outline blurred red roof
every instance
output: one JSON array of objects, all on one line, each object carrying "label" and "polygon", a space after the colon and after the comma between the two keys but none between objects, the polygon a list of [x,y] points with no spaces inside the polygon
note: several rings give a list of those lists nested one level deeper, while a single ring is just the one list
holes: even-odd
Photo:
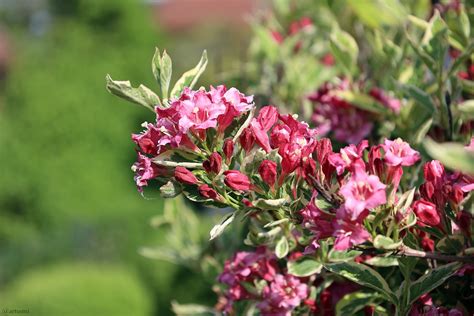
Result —
[{"label": "blurred red roof", "polygon": [[262,7],[269,1],[263,0],[157,0],[153,1],[154,14],[158,23],[168,30],[173,31],[185,30],[199,25],[216,23],[221,24],[231,24],[231,26],[240,26],[245,23],[245,18],[257,9]]}]

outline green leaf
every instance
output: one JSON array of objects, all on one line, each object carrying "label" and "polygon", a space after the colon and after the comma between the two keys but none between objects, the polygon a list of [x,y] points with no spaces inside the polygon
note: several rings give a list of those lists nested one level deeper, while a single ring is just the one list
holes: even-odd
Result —
[{"label": "green leaf", "polygon": [[401,271],[405,279],[406,280],[410,280],[410,276],[411,276],[416,265],[418,261],[418,259],[413,257],[400,257],[402,258],[397,258],[400,271]]},{"label": "green leaf", "polygon": [[313,258],[307,257],[302,257],[294,261],[288,261],[287,265],[288,269],[288,273],[298,277],[305,277],[313,275],[321,272],[323,265],[317,261]]},{"label": "green leaf", "polygon": [[363,23],[373,28],[377,28],[386,25],[397,25],[403,22],[405,14],[404,8],[399,1],[393,0],[375,0],[369,1],[349,0],[348,4]]},{"label": "green leaf", "polygon": [[236,214],[236,212],[232,212],[232,213],[225,216],[221,222],[213,227],[210,232],[210,240],[212,240],[222,234],[226,227],[232,223],[235,218]]},{"label": "green leaf", "polygon": [[335,251],[334,248],[329,251],[328,258],[329,262],[343,262],[352,261],[357,257],[363,253],[360,251],[355,250],[341,251]]},{"label": "green leaf", "polygon": [[386,108],[376,101],[373,98],[366,94],[349,91],[336,91],[335,94],[346,101],[351,103],[360,109],[368,111],[374,113],[384,113],[388,112]]},{"label": "green leaf", "polygon": [[276,256],[281,259],[282,258],[283,258],[288,254],[289,248],[288,241],[286,237],[287,236],[282,236],[278,241],[276,244],[275,251]]},{"label": "green leaf", "polygon": [[258,199],[254,202],[254,206],[261,209],[266,210],[277,210],[283,206],[288,202],[286,198],[283,198],[279,199]]},{"label": "green leaf", "polygon": [[461,251],[464,247],[464,239],[463,235],[459,234],[454,234],[456,235],[452,235],[444,237],[440,240],[438,242],[436,245],[436,249],[437,249],[443,253],[454,254],[455,254]]},{"label": "green leaf", "polygon": [[160,63],[160,87],[163,99],[167,99],[168,97],[169,87],[171,79],[172,73],[172,61],[169,55],[164,50]]},{"label": "green leaf", "polygon": [[175,197],[181,193],[182,191],[181,187],[179,184],[172,180],[170,180],[164,185],[160,187],[160,195],[164,198],[171,198]]},{"label": "green leaf", "polygon": [[340,263],[329,263],[324,265],[325,268],[331,272],[335,273],[363,286],[365,286],[377,291],[382,294],[384,298],[388,300],[394,304],[397,304],[397,298],[388,285],[382,276],[375,270],[364,265],[353,262],[344,262]]},{"label": "green leaf", "polygon": [[429,131],[431,127],[433,122],[433,118],[429,118],[415,131],[413,138],[413,144],[419,144],[422,142],[426,135]]},{"label": "green leaf", "polygon": [[436,288],[441,285],[459,269],[462,265],[461,263],[453,262],[439,267],[430,271],[429,273],[423,276],[411,284],[409,298],[407,302],[409,307],[412,304],[422,295],[430,292]]},{"label": "green leaf", "polygon": [[402,243],[402,241],[394,242],[391,238],[381,235],[377,235],[374,240],[373,243],[374,247],[378,249],[393,250],[399,248]]},{"label": "green leaf", "polygon": [[455,143],[437,143],[432,140],[428,138],[423,143],[425,148],[430,156],[440,161],[446,166],[451,169],[472,175],[474,175],[474,153],[466,149],[463,144]]},{"label": "green leaf", "polygon": [[461,117],[465,120],[473,120],[474,118],[474,100],[467,100],[458,105],[458,109],[461,114]]},{"label": "green leaf", "polygon": [[175,84],[170,94],[170,98],[175,98],[180,96],[182,92],[185,87],[193,88],[199,78],[206,68],[208,63],[208,59],[206,50],[204,50],[200,60],[196,66],[192,69],[184,73],[181,77]]},{"label": "green leaf", "polygon": [[330,38],[330,44],[331,50],[338,64],[342,65],[350,75],[355,68],[357,61],[359,49],[358,48],[357,43],[352,36],[348,33],[337,28],[332,31]]},{"label": "green leaf", "polygon": [[398,263],[397,258],[389,256],[375,256],[365,261],[364,263],[372,266],[379,267],[383,267],[398,266]]},{"label": "green leaf", "polygon": [[416,86],[407,84],[408,85],[399,85],[399,87],[404,94],[411,98],[418,104],[424,107],[425,110],[429,113],[435,113],[437,110],[431,98],[428,94],[417,87]]},{"label": "green leaf", "polygon": [[213,308],[201,305],[193,304],[179,304],[178,302],[174,301],[171,304],[173,313],[178,316],[187,316],[212,315],[216,315],[216,311]]},{"label": "green leaf", "polygon": [[121,98],[126,100],[143,106],[154,112],[154,105],[162,106],[159,98],[155,93],[145,86],[141,85],[137,88],[132,87],[130,81],[114,81],[111,76],[107,74],[106,79],[106,89],[111,93]]},{"label": "green leaf", "polygon": [[336,316],[356,315],[356,313],[364,309],[365,306],[371,305],[379,296],[375,293],[357,292],[346,294],[343,298],[338,301],[336,305]]}]

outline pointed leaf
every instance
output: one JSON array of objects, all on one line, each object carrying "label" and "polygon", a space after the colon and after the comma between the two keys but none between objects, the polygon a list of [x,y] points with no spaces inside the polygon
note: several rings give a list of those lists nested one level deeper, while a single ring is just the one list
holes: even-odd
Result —
[{"label": "pointed leaf", "polygon": [[132,87],[130,81],[114,81],[108,74],[106,77],[106,87],[109,92],[121,98],[134,103],[144,106],[154,112],[154,106],[158,105],[159,106],[161,105],[159,97],[155,93],[145,86],[141,85],[137,88]]},{"label": "pointed leaf", "polygon": [[451,169],[472,175],[474,175],[474,153],[466,149],[463,144],[455,143],[437,143],[432,140],[428,138],[423,143],[425,148],[430,156],[442,162],[446,166]]},{"label": "pointed leaf", "polygon": [[286,237],[284,236],[282,236],[278,241],[275,248],[275,253],[278,258],[283,258],[288,254],[289,248],[288,241]]},{"label": "pointed leaf", "polygon": [[331,272],[338,274],[350,280],[363,286],[365,286],[375,290],[379,292],[388,300],[394,304],[397,304],[397,298],[388,285],[382,276],[375,270],[364,265],[353,262],[344,262],[340,263],[329,263],[324,265],[325,268]]},{"label": "pointed leaf", "polygon": [[204,49],[204,51],[201,58],[197,65],[192,69],[184,73],[181,77],[175,84],[171,92],[170,97],[171,98],[179,97],[185,87],[193,88],[199,78],[206,68],[208,62],[207,53]]},{"label": "pointed leaf", "polygon": [[463,265],[457,262],[453,262],[439,267],[430,271],[429,273],[423,276],[411,284],[410,289],[410,294],[408,302],[408,306],[414,303],[419,297],[425,293],[429,293],[436,288],[441,285],[459,269]]},{"label": "pointed leaf", "polygon": [[170,57],[167,53],[168,52],[164,51],[160,62],[160,87],[163,99],[167,99],[168,97],[169,87],[171,79],[172,73],[172,61]]},{"label": "pointed leaf", "polygon": [[210,234],[210,240],[212,240],[222,234],[222,233],[228,225],[232,223],[235,218],[235,214],[237,213],[233,212],[225,217],[224,218],[221,222],[221,223],[216,225],[211,229]]},{"label": "pointed leaf", "polygon": [[313,258],[307,257],[302,257],[294,261],[289,261],[287,264],[288,269],[288,273],[298,277],[305,277],[313,275],[321,272],[323,265],[317,261]]}]

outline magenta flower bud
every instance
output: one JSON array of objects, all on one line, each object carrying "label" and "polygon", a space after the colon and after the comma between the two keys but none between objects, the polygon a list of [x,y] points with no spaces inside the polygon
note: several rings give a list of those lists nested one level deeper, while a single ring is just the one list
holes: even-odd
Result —
[{"label": "magenta flower bud", "polygon": [[242,147],[245,151],[247,153],[253,148],[255,141],[255,137],[253,133],[250,128],[246,128],[242,133],[239,139]]},{"label": "magenta flower bud", "polygon": [[229,138],[225,140],[223,146],[223,152],[226,158],[227,163],[230,163],[231,160],[233,155],[234,147],[233,139]]},{"label": "magenta flower bud", "polygon": [[217,192],[208,185],[206,184],[202,184],[204,185],[200,185],[198,188],[199,193],[204,197],[208,199],[217,200],[219,196]]},{"label": "magenta flower bud", "polygon": [[276,162],[269,160],[263,160],[259,167],[258,171],[263,181],[271,187],[273,187],[277,179],[277,166]]},{"label": "magenta flower bud", "polygon": [[199,181],[198,180],[194,174],[190,171],[183,167],[179,166],[175,168],[175,172],[174,176],[177,181],[182,183],[191,185],[195,184]]},{"label": "magenta flower bud", "polygon": [[224,181],[227,186],[234,190],[239,191],[249,191],[251,186],[249,178],[244,174],[243,175],[240,171],[234,170],[229,170],[224,172],[225,177]]},{"label": "magenta flower bud", "polygon": [[437,211],[436,207],[433,203],[423,200],[419,200],[414,203],[413,208],[414,211],[420,221],[424,224],[430,226],[436,226],[440,224],[440,217]]},{"label": "magenta flower bud", "polygon": [[211,156],[207,160],[203,162],[203,166],[206,171],[208,174],[212,173],[217,174],[220,172],[222,165],[222,157],[216,152],[215,152],[211,154]]}]

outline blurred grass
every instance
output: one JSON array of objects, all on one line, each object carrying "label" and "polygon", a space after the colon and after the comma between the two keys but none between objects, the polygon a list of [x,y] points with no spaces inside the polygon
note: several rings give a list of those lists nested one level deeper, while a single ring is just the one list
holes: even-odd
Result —
[{"label": "blurred grass", "polygon": [[[15,59],[2,94],[0,106],[0,163],[2,167],[0,184],[0,307],[16,307],[9,304],[25,304],[20,307],[42,310],[51,315],[71,315],[58,307],[83,301],[85,310],[102,312],[82,313],[92,315],[121,315],[109,306],[115,301],[115,307],[143,305],[132,315],[146,315],[151,309],[155,315],[169,315],[169,300],[213,302],[209,284],[189,271],[171,264],[142,258],[136,253],[140,245],[160,243],[164,238],[147,226],[153,215],[161,212],[162,202],[156,199],[145,200],[136,191],[130,166],[136,160],[130,134],[139,131],[141,122],[154,119],[147,111],[124,102],[105,92],[104,76],[108,72],[116,79],[130,79],[134,84],[141,83],[154,87],[149,65],[154,46],[165,47],[165,38],[151,27],[146,8],[136,2],[124,0],[110,1],[76,0],[72,1],[52,1],[56,15],[51,29],[41,37],[34,37],[18,24],[11,27],[15,49]],[[74,263],[50,270],[40,268],[59,262],[83,261],[100,262],[105,275],[92,266],[78,268]],[[48,292],[57,298],[56,306],[35,304],[48,299]],[[127,279],[131,270],[139,279]],[[74,284],[87,276],[81,288]],[[115,269],[118,263],[125,271]],[[129,290],[131,297],[123,302]],[[98,291],[87,293],[87,288]]]}]

